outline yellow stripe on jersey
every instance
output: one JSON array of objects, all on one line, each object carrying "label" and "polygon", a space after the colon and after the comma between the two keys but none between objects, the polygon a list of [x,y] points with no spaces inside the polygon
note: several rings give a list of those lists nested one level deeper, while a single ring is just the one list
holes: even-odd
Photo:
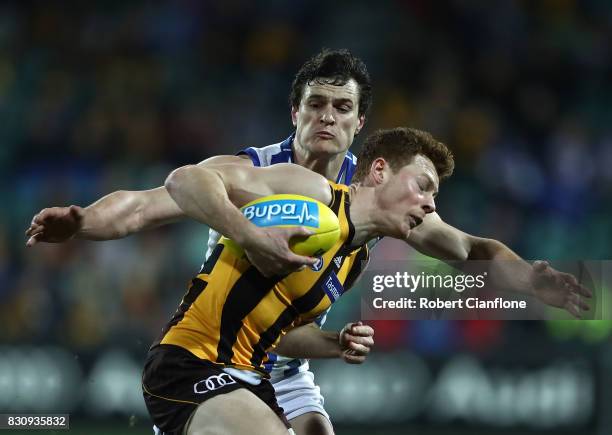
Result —
[{"label": "yellow stripe on jersey", "polygon": [[266,351],[273,347],[287,330],[300,323],[312,320],[326,310],[344,291],[342,285],[352,276],[358,275],[363,257],[367,258],[367,248],[350,249],[354,231],[349,215],[348,187],[330,182],[333,196],[330,207],[339,218],[341,234],[338,242],[322,256],[322,266],[316,270],[308,268],[284,277],[280,276],[266,278],[244,258],[237,258],[221,243],[217,246],[200,273],[196,277],[173,318],[164,329],[161,343],[181,346],[200,358],[222,365],[264,372],[262,366]]}]

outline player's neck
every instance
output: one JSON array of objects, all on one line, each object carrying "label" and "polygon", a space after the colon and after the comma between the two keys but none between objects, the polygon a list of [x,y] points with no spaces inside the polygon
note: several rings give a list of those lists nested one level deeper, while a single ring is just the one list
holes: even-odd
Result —
[{"label": "player's neck", "polygon": [[327,179],[335,182],[345,157],[345,154],[338,154],[330,156],[329,154],[316,154],[310,153],[298,144],[295,142],[293,148],[295,163],[301,166],[309,169],[327,178]]},{"label": "player's neck", "polygon": [[355,234],[353,238],[353,246],[363,245],[372,239],[382,236],[387,236],[400,239],[404,239],[406,235],[402,233],[402,227],[400,218],[382,210],[377,203],[374,187],[366,187],[362,185],[350,185],[350,192],[351,203],[350,210],[350,217],[355,229]]},{"label": "player's neck", "polygon": [[356,185],[354,184],[350,186],[350,197],[351,201],[350,210],[350,217],[355,229],[355,233],[352,244],[355,246],[362,245],[374,238],[380,235],[380,229],[376,219],[378,215],[375,195],[373,187],[366,187],[362,185]]}]

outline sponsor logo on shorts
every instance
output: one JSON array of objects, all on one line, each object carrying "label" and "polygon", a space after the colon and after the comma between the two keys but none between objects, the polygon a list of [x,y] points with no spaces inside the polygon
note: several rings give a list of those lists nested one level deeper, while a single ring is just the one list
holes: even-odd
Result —
[{"label": "sponsor logo on shorts", "polygon": [[243,211],[244,216],[256,225],[261,227],[272,226],[296,224],[319,228],[319,212],[317,203],[309,201],[297,200],[277,200],[264,202],[247,207]]},{"label": "sponsor logo on shorts", "polygon": [[205,379],[194,384],[194,393],[199,394],[204,394],[208,392],[217,390],[228,385],[235,384],[236,382],[228,373],[223,373],[218,375],[213,375]]},{"label": "sponsor logo on shorts", "polygon": [[312,270],[316,272],[318,272],[322,269],[324,265],[324,261],[322,256],[318,256],[320,257],[317,257],[317,262],[313,265],[311,267]]}]

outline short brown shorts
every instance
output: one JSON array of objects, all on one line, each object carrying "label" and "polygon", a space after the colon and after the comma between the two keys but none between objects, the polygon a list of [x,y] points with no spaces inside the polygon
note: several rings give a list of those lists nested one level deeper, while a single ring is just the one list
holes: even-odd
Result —
[{"label": "short brown shorts", "polygon": [[215,396],[228,393],[240,388],[246,388],[257,396],[269,406],[281,419],[288,429],[290,425],[284,415],[283,409],[277,403],[272,386],[268,380],[263,380],[257,385],[252,385],[238,379],[223,371],[221,367],[210,362],[197,357],[182,347],[171,345],[158,345],[149,351],[145,364],[142,381],[143,394],[147,408],[155,425],[166,435],[180,435],[189,419],[199,404]]}]

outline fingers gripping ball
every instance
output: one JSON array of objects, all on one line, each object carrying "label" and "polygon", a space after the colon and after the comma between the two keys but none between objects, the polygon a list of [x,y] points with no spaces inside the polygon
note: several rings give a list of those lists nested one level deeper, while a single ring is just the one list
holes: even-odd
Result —
[{"label": "fingers gripping ball", "polygon": [[[314,256],[321,255],[332,247],[338,240],[340,236],[340,226],[338,218],[330,208],[315,199],[299,195],[284,194],[262,197],[243,206],[241,210],[246,218],[259,227],[305,227],[315,234],[304,237],[298,236],[291,239],[289,245],[292,251],[299,255]],[[237,255],[242,256],[244,251],[233,241],[223,237],[221,241]]]}]

